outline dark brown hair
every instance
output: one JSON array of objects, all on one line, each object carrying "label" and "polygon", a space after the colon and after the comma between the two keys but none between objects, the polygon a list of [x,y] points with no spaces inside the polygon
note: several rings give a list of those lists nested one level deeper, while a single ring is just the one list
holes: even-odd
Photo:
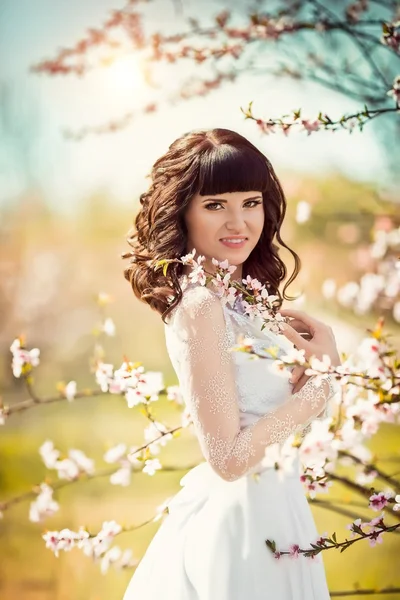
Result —
[{"label": "dark brown hair", "polygon": [[[124,276],[129,281],[136,296],[162,315],[162,321],[180,301],[182,293],[178,278],[182,273],[183,265],[179,263],[170,263],[165,277],[161,269],[155,271],[154,267],[157,260],[179,258],[193,249],[186,247],[187,231],[183,216],[194,194],[211,195],[231,192],[260,191],[263,197],[265,220],[260,239],[242,267],[242,277],[249,275],[265,284],[270,294],[275,294],[280,298],[280,307],[284,299],[289,300],[295,299],[285,294],[286,289],[298,274],[301,264],[299,256],[282,241],[280,230],[286,211],[286,199],[280,183],[270,162],[257,148],[241,135],[228,129],[217,128],[209,130],[192,131],[175,140],[169,147],[168,151],[155,162],[151,171],[151,183],[148,190],[140,195],[141,207],[135,219],[134,225],[128,233],[128,242],[133,251],[123,253],[122,258],[131,258],[130,263],[124,270]],[[279,257],[279,246],[274,243],[274,236],[281,247],[287,248],[294,258],[295,267],[281,294],[278,287],[287,275],[286,266]]]}]

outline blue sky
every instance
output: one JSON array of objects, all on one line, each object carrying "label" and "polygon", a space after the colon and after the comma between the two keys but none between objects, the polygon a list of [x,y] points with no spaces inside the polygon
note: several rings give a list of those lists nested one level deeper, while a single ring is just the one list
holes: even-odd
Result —
[{"label": "blue sky", "polygon": [[[11,113],[6,120],[8,133],[0,143],[0,201],[12,201],[33,182],[41,188],[52,203],[61,210],[72,210],[84,195],[100,189],[109,191],[118,201],[132,202],[147,184],[145,178],[152,164],[176,137],[189,130],[219,126],[235,129],[247,137],[269,156],[279,173],[292,169],[320,174],[335,171],[360,180],[383,182],[386,176],[384,156],[374,137],[372,128],[366,127],[364,133],[320,132],[309,137],[304,133],[294,133],[286,138],[281,134],[266,137],[260,133],[252,122],[244,120],[239,106],[247,107],[249,101],[254,99],[254,112],[263,116],[279,116],[301,106],[305,115],[314,116],[322,109],[335,117],[360,106],[314,84],[303,84],[269,77],[257,78],[246,76],[205,98],[198,98],[172,106],[133,122],[127,129],[115,134],[89,137],[78,143],[65,140],[60,132],[65,127],[76,130],[86,125],[96,125],[104,123],[142,105],[154,97],[137,76],[131,78],[129,65],[118,69],[98,69],[83,78],[37,76],[28,72],[29,66],[45,58],[52,58],[58,48],[71,45],[83,35],[86,28],[99,26],[112,8],[121,8],[124,4],[115,0],[34,0],[2,0],[0,7],[0,81],[11,93]],[[155,1],[143,8],[155,29],[168,23],[169,30],[181,28],[180,17],[176,14],[173,0]],[[163,89],[172,88],[192,69],[194,65],[184,65],[173,71],[160,73]],[[202,14],[217,13],[225,3],[216,0],[202,4]],[[199,16],[196,1],[184,0],[185,15]],[[25,168],[21,167],[21,155],[24,159]]]}]

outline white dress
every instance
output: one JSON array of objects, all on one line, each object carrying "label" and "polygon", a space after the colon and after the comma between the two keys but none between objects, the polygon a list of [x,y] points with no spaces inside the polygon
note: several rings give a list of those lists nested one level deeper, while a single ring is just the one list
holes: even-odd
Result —
[{"label": "white dress", "polygon": [[288,550],[291,543],[307,549],[319,537],[300,477],[300,464],[297,456],[292,472],[283,477],[275,468],[262,463],[267,445],[278,447],[294,432],[303,430],[317,417],[323,415],[335,388],[326,379],[319,388],[310,387],[311,378],[297,394],[292,394],[288,379],[269,370],[272,358],[255,360],[248,353],[228,351],[236,344],[240,333],[255,340],[257,352],[261,353],[263,347],[277,346],[280,355],[294,346],[287,338],[261,329],[261,321],[240,313],[240,303],[232,307],[221,299],[216,291],[190,281],[185,275],[181,277],[183,297],[165,326],[167,349],[192,418],[205,461],[190,471],[181,480],[182,488],[169,503],[169,511],[139,564],[127,588],[123,600],[326,600],[330,598],[326,581],[322,553],[314,558],[281,556],[278,560],[266,545],[266,539],[274,540],[278,550]]}]

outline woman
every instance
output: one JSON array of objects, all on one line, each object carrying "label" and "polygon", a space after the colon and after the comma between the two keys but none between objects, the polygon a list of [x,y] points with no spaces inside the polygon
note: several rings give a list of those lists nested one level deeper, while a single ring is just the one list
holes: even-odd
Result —
[{"label": "woman", "polygon": [[[124,272],[136,296],[161,314],[164,322],[167,348],[206,461],[190,471],[181,481],[183,488],[169,503],[169,513],[149,546],[124,595],[125,600],[327,600],[329,596],[321,554],[314,558],[280,556],[269,549],[265,540],[273,540],[278,550],[286,550],[294,544],[306,549],[319,538],[300,478],[298,455],[290,472],[274,468],[274,460],[265,462],[266,450],[279,448],[292,433],[303,431],[314,419],[325,414],[327,402],[335,392],[331,375],[318,387],[297,368],[291,373],[295,385],[270,368],[272,357],[256,360],[242,352],[230,352],[241,334],[253,338],[253,346],[260,354],[266,346],[278,346],[278,357],[295,347],[305,350],[305,356],[329,354],[333,365],[341,364],[331,328],[299,311],[281,310],[282,316],[296,317],[280,336],[261,328],[261,319],[244,314],[240,299],[232,306],[222,301],[211,281],[205,285],[191,276],[191,268],[185,260],[170,263],[166,273],[153,268],[159,259],[179,259],[194,249],[206,258],[202,266],[208,274],[216,271],[214,259],[236,266],[233,277],[238,282],[249,275],[266,284],[269,293],[290,301],[285,290],[298,273],[301,260],[283,241],[279,231],[287,209],[284,193],[269,160],[241,135],[224,128],[189,133],[176,140],[153,166],[151,187],[140,198],[141,205],[130,240],[132,262]],[[279,285],[287,274],[277,243],[290,251],[295,261],[295,270],[280,294]],[[306,341],[294,327],[308,329],[312,338]]]}]

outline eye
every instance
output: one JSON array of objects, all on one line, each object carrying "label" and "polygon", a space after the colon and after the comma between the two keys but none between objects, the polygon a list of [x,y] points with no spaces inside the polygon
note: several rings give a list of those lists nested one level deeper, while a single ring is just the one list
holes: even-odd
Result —
[{"label": "eye", "polygon": [[206,209],[213,210],[215,209],[210,209],[211,206],[221,205],[221,203],[217,202],[213,202],[215,203],[210,203],[206,205]]},{"label": "eye", "polygon": [[[211,208],[210,207],[218,205],[222,206],[220,202],[214,202],[205,205],[206,209],[210,210],[214,210],[215,209]],[[246,205],[253,204],[253,207],[259,205],[263,201],[251,200],[245,203]]]},{"label": "eye", "polygon": [[252,200],[246,203],[247,204],[253,203],[254,206],[256,206],[260,204],[261,204],[262,201],[260,201]]}]

